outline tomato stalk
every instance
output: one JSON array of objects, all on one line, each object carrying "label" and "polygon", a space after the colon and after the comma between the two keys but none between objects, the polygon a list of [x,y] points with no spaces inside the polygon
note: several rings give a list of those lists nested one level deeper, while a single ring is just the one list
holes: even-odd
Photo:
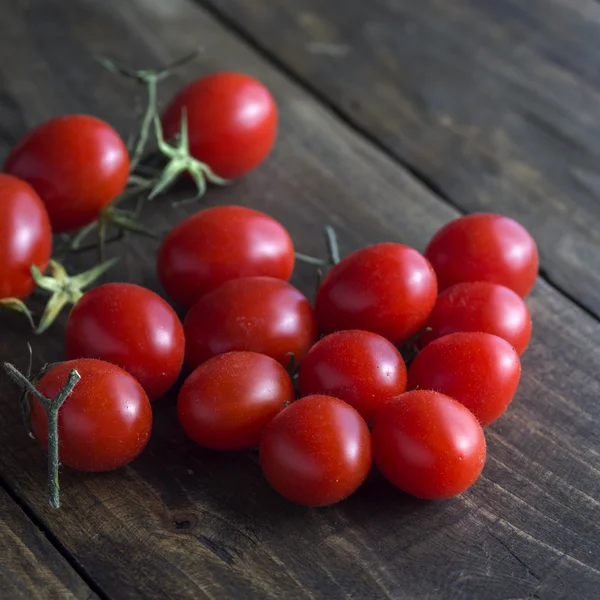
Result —
[{"label": "tomato stalk", "polygon": [[295,254],[296,260],[319,267],[334,266],[341,261],[338,244],[337,235],[334,228],[331,226],[326,226],[324,232],[328,258],[324,259],[297,252]]},{"label": "tomato stalk", "polygon": [[21,299],[17,298],[10,297],[6,298],[0,299],[0,307],[22,313],[28,320],[30,324],[32,329],[35,329],[35,324],[30,310]]},{"label": "tomato stalk", "polygon": [[59,485],[59,447],[58,414],[61,407],[69,396],[81,378],[77,370],[72,369],[64,386],[55,399],[49,399],[39,392],[31,381],[10,363],[4,362],[3,367],[9,377],[22,389],[27,393],[34,395],[45,409],[47,415],[48,435],[48,483],[49,503],[52,508],[60,508]]}]

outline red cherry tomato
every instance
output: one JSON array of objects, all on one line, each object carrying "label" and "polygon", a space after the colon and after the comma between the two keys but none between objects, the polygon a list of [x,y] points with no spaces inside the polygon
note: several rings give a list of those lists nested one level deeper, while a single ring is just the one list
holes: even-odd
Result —
[{"label": "red cherry tomato", "polygon": [[405,392],[407,376],[404,360],[398,351],[388,340],[374,333],[356,330],[349,330],[330,334],[315,344],[305,357],[300,368],[298,382],[300,396],[320,394],[336,397],[352,405],[368,423],[372,421],[375,411],[398,395]]},{"label": "red cherry tomato", "polygon": [[229,280],[249,276],[269,276],[288,281],[291,276],[294,266],[294,250],[292,240],[283,226],[264,213],[239,206],[220,206],[201,211],[188,218],[171,231],[162,244],[158,256],[158,272],[161,283],[171,298],[187,308],[191,307],[201,296]]},{"label": "red cherry tomato", "polygon": [[296,288],[281,280],[268,277],[248,277],[229,281],[201,298],[188,313],[184,321],[186,344],[185,359],[188,366],[193,369],[213,356],[236,350],[257,352],[272,357],[286,367],[290,359],[287,353],[293,353],[298,362],[302,359],[316,339],[317,332],[314,314],[309,302]]},{"label": "red cherry tomato", "polygon": [[454,285],[444,291],[439,295],[434,309],[427,322],[428,331],[423,332],[418,342],[423,347],[434,340],[454,332],[484,332],[496,335],[508,341],[521,356],[530,341],[532,325],[530,313],[523,299],[509,288],[489,282],[466,282]]},{"label": "red cherry tomato", "polygon": [[492,334],[477,332],[460,332],[450,334],[432,342],[418,354],[411,364],[408,374],[408,388],[434,390],[450,396],[465,405],[477,418],[484,428],[495,420],[506,410],[514,395],[519,383],[521,368],[519,357],[514,349],[507,341]]},{"label": "red cherry tomato", "polygon": [[46,207],[54,233],[70,231],[84,226],[96,219],[98,212],[123,191],[129,175],[129,158],[126,146],[115,130],[102,120],[86,115],[69,115],[49,120],[29,132],[10,153],[4,165],[4,170],[26,181],[36,190]]},{"label": "red cherry tomato", "polygon": [[368,427],[357,411],[348,404],[336,398],[315,395],[298,400],[276,416],[265,430],[260,445],[260,463],[265,476],[273,488],[288,500],[307,506],[323,506],[333,504],[342,500],[352,493],[362,484],[370,469],[372,461],[371,441]]},{"label": "red cherry tomato", "polygon": [[[107,362],[91,359],[80,359],[62,363],[54,367],[42,377],[36,387],[47,398],[55,398],[66,383],[70,369],[76,369],[81,377],[70,396],[66,399],[58,414],[59,442],[59,460],[70,467],[85,471],[108,471],[127,464],[137,457],[145,447],[150,437],[152,421],[152,411],[148,398],[139,383],[130,375],[120,368]],[[31,421],[34,434],[43,447],[47,448],[47,419],[45,410],[36,398],[30,398]]]},{"label": "red cherry tomato", "polygon": [[481,213],[458,218],[439,230],[430,242],[425,254],[430,261],[437,275],[440,291],[456,283],[471,281],[487,281],[503,285],[513,290],[523,298],[531,291],[536,279],[538,268],[538,252],[535,242],[527,230],[515,221],[507,217],[494,214]]},{"label": "red cherry tomato", "polygon": [[182,368],[185,346],[183,328],[175,312],[163,299],[148,289],[130,283],[111,283],[96,287],[85,294],[72,309],[67,322],[65,343],[67,358],[97,358],[117,365],[126,370],[138,380],[152,401],[170,390],[176,381]]},{"label": "red cherry tomato", "polygon": [[235,179],[253,170],[267,157],[274,144],[277,131],[278,111],[274,100],[265,86],[251,76],[238,73],[221,72],[213,74],[192,82],[175,96],[163,114],[162,123],[165,139],[173,138],[179,133],[182,112],[185,108],[188,126],[190,152],[197,159],[209,165],[216,174],[227,179]]},{"label": "red cherry tomato", "polygon": [[394,344],[400,344],[422,329],[435,303],[437,292],[437,286],[434,272],[427,260],[415,250],[404,245],[392,243],[383,243],[361,249],[349,255],[331,269],[319,289],[316,300],[316,313],[319,326],[324,333],[350,329],[366,330],[382,335]]},{"label": "red cherry tomato", "polygon": [[425,499],[442,499],[460,494],[474,483],[482,471],[486,456],[485,438],[481,427],[471,412],[458,402],[449,397],[434,391],[419,390],[405,393],[394,402],[385,406],[376,414],[372,431],[374,460],[383,475],[393,484],[407,493]]},{"label": "red cherry tomato", "polygon": [[0,173],[0,299],[10,297],[23,298],[29,295],[35,286],[30,270],[31,265],[35,265],[43,272],[46,268],[50,258],[52,245],[52,234],[47,213],[38,195],[28,184],[10,175]]},{"label": "red cherry tomato", "polygon": [[232,352],[214,357],[198,367],[188,378],[181,389],[178,400],[178,414],[180,423],[188,436],[201,446],[216,450],[240,450],[258,446],[261,435],[268,424],[287,404],[294,401],[295,395],[293,384],[285,369],[273,359],[267,356],[251,352]]}]

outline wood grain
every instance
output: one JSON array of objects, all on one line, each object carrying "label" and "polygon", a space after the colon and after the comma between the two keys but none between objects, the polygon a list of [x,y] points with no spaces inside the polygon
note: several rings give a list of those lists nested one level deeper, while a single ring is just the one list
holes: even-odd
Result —
[{"label": "wood grain", "polygon": [[593,41],[600,38],[600,3],[592,0],[462,0],[447,2],[440,0],[375,0],[368,2],[305,0],[201,0],[204,4],[215,7],[268,53],[294,73],[364,133],[411,168],[434,189],[441,191],[454,205],[467,212],[499,212],[513,216],[532,231],[540,247],[543,270],[547,278],[598,316],[600,312],[600,71],[600,47]]},{"label": "wood grain", "polygon": [[[519,393],[507,415],[488,430],[489,461],[479,483],[461,497],[443,502],[423,502],[399,493],[374,473],[367,484],[349,500],[328,509],[314,510],[292,505],[276,495],[261,477],[256,453],[219,453],[202,450],[185,438],[176,421],[175,392],[154,404],[154,430],[148,450],[129,467],[107,474],[61,473],[63,508],[55,512],[47,507],[44,482],[45,458],[35,442],[21,433],[14,389],[4,377],[0,382],[0,473],[19,497],[25,500],[107,597],[122,598],[488,598],[592,598],[600,585],[600,460],[597,425],[600,415],[600,324],[541,281],[529,301],[536,327],[533,342],[524,357],[524,373]],[[406,170],[381,154],[199,8],[186,0],[118,2],[65,2],[49,0],[34,6],[0,1],[0,84],[13,118],[3,121],[9,137],[18,137],[26,127],[63,111],[91,112],[107,118],[125,133],[132,125],[133,88],[102,72],[92,57],[102,52],[141,66],[168,63],[200,43],[206,50],[202,58],[163,86],[166,97],[190,78],[215,69],[238,69],[258,76],[274,91],[281,109],[281,132],[276,152],[262,168],[236,185],[209,193],[208,203],[242,203],[269,212],[288,227],[300,251],[316,254],[322,251],[321,228],[328,222],[337,228],[343,252],[380,240],[400,241],[422,249],[435,230],[457,213],[417,182]],[[22,321],[0,315],[0,359],[26,365],[25,339],[31,339],[38,362],[62,358],[62,320],[44,337],[29,336]],[[123,259],[114,277],[158,288],[154,264],[155,242],[129,238],[122,247]],[[166,230],[192,210],[156,204],[147,212],[146,225]],[[312,268],[299,267],[294,281],[310,295],[315,279]]]}]

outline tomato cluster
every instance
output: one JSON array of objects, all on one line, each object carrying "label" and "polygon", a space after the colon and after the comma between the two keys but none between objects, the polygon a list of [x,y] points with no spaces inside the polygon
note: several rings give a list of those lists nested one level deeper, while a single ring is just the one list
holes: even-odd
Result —
[{"label": "tomato cluster", "polygon": [[[456,218],[436,234],[423,254],[402,244],[386,242],[360,249],[332,265],[318,289],[314,306],[290,281],[296,258],[292,238],[282,225],[264,213],[239,206],[220,206],[199,211],[175,227],[162,242],[157,254],[157,275],[169,299],[188,312],[182,324],[170,303],[146,288],[126,282],[103,284],[80,296],[67,319],[65,338],[67,361],[50,368],[29,389],[33,432],[44,446],[53,443],[52,425],[57,425],[60,459],[71,468],[92,471],[112,469],[128,463],[142,451],[151,433],[152,402],[171,391],[184,368],[189,371],[178,395],[177,410],[182,429],[196,444],[213,450],[234,451],[259,447],[261,469],[271,486],[287,499],[309,506],[329,505],[344,499],[363,483],[374,463],[386,479],[407,493],[430,500],[460,494],[478,479],[486,459],[484,429],[505,411],[519,386],[521,356],[531,336],[531,317],[523,299],[535,282],[538,266],[537,248],[531,236],[512,219],[488,213]],[[107,216],[103,212],[131,182],[130,158],[121,139],[107,124],[92,117],[76,115],[55,119],[31,131],[11,153],[0,176],[4,216],[0,221],[0,296],[21,298],[32,292],[31,264],[42,272],[50,260],[51,234],[85,227]],[[265,86],[245,74],[221,73],[198,80],[180,92],[164,112],[162,128],[166,140],[179,133],[192,174],[236,178],[255,168],[273,148],[277,125],[277,108]],[[81,377],[54,416],[46,408],[60,393],[73,370]],[[150,182],[153,192],[166,186],[164,176],[159,182]],[[415,354],[407,364],[402,352]]]}]

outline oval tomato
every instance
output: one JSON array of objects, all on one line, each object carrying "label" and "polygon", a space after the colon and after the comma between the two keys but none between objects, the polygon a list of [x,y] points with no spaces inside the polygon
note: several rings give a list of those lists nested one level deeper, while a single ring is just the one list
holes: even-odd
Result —
[{"label": "oval tomato", "polygon": [[314,314],[309,302],[301,292],[285,281],[268,277],[251,277],[231,280],[199,299],[188,313],[184,321],[184,328],[186,340],[185,360],[187,365],[193,369],[213,356],[232,351],[248,351],[266,354],[286,366],[290,359],[287,353],[293,353],[298,361],[302,359],[316,339],[317,332]]},{"label": "oval tomato", "polygon": [[325,506],[341,501],[356,490],[363,482],[370,470],[372,459],[370,432],[367,425],[357,411],[348,404],[338,399],[325,396],[309,396],[293,403],[273,419],[265,431],[260,444],[260,464],[265,476],[273,488],[288,500],[307,506]]},{"label": "oval tomato", "polygon": [[268,424],[287,404],[294,401],[295,395],[293,384],[284,367],[270,357],[252,352],[231,352],[214,357],[201,365],[190,375],[182,387],[178,399],[178,416],[183,429],[190,438],[203,447],[218,450],[240,450],[258,446],[262,432]]},{"label": "oval tomato", "polygon": [[173,300],[188,308],[203,295],[229,280],[251,276],[269,276],[288,281],[291,276],[294,266],[294,250],[292,240],[283,226],[266,214],[240,206],[219,206],[198,212],[175,227],[164,240],[158,254],[158,274],[162,285]]},{"label": "oval tomato", "polygon": [[54,233],[64,232],[83,227],[96,219],[98,212],[124,190],[129,174],[129,158],[126,146],[113,128],[105,122],[89,115],[68,115],[49,120],[30,131],[9,154],[4,166],[4,170],[26,181],[36,190],[47,209]]},{"label": "oval tomato", "polygon": [[434,391],[419,390],[405,393],[395,402],[387,405],[376,413],[372,431],[374,461],[385,477],[393,484],[409,494],[426,499],[442,499],[460,494],[474,483],[482,471],[486,456],[486,446],[483,430],[471,412],[458,402],[449,397]]},{"label": "oval tomato", "polygon": [[152,401],[170,390],[178,378],[184,358],[185,342],[182,324],[173,309],[155,293],[143,287],[127,283],[111,283],[96,287],[85,294],[72,309],[67,322],[65,341],[67,358],[97,358],[117,365],[126,370],[138,380]]},{"label": "oval tomato", "polygon": [[512,219],[496,214],[480,213],[462,217],[450,222],[436,233],[425,252],[437,275],[440,291],[454,284],[469,281],[486,281],[504,285],[524,297],[530,292],[536,280],[538,268],[538,251],[534,240],[524,227]]},{"label": "oval tomato", "polygon": [[434,308],[427,322],[427,330],[420,336],[419,343],[422,348],[432,341],[451,333],[460,332],[484,332],[496,335],[508,341],[521,356],[530,341],[532,325],[530,313],[523,299],[508,287],[488,282],[465,282],[456,284],[445,290],[439,295]]},{"label": "oval tomato", "polygon": [[408,374],[408,389],[415,388],[438,391],[451,397],[465,405],[477,418],[484,427],[496,420],[506,409],[513,398],[519,383],[521,368],[519,357],[514,349],[507,341],[492,334],[477,332],[461,332],[449,334],[432,342],[421,351],[412,362]]},{"label": "oval tomato", "polygon": [[274,144],[277,131],[278,112],[274,99],[264,85],[249,75],[239,73],[221,72],[204,77],[191,83],[177,94],[166,108],[162,118],[162,123],[165,139],[173,138],[179,133],[182,113],[185,108],[188,126],[190,153],[197,159],[209,165],[216,174],[227,179],[238,178],[257,167],[268,155]]},{"label": "oval tomato", "polygon": [[[148,398],[139,383],[130,375],[120,368],[107,362],[91,359],[80,359],[62,363],[50,369],[37,384],[36,388],[47,398],[55,398],[65,384],[71,369],[76,369],[82,377],[58,412],[59,444],[59,455],[61,463],[76,469],[86,471],[108,471],[127,464],[137,457],[145,447],[150,437],[152,421],[152,412]],[[36,398],[30,398],[32,427],[35,435],[44,448],[48,447],[46,411]]]},{"label": "oval tomato", "polygon": [[382,243],[355,251],[333,267],[326,277],[317,293],[316,304],[316,313],[319,326],[324,333],[350,329],[366,330],[382,335],[394,344],[400,344],[422,329],[435,303],[437,292],[437,286],[434,272],[427,260],[414,249],[395,243]]},{"label": "oval tomato", "polygon": [[22,299],[29,295],[35,286],[30,269],[31,265],[35,265],[44,273],[50,259],[52,246],[52,234],[48,215],[37,193],[26,183],[10,175],[0,173],[0,299],[11,297]]},{"label": "oval tomato", "polygon": [[386,339],[374,333],[356,330],[349,330],[330,334],[316,343],[307,354],[300,367],[298,383],[300,396],[316,394],[332,396],[343,400],[353,406],[367,422],[371,422],[375,411],[393,398],[405,391],[407,376],[404,360],[396,348]]}]

